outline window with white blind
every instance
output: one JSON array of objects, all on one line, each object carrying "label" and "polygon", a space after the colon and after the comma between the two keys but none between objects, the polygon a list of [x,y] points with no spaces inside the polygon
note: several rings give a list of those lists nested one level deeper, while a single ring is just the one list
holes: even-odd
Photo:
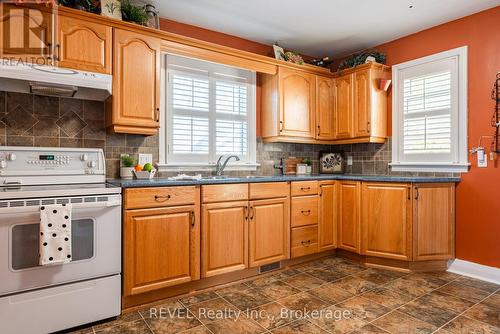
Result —
[{"label": "window with white blind", "polygon": [[467,156],[467,47],[462,47],[393,66],[393,129],[392,170],[399,171],[425,171],[466,172],[468,167]]},{"label": "window with white blind", "polygon": [[203,169],[213,167],[220,155],[235,154],[241,159],[237,162],[233,160],[228,165],[228,169],[252,169],[256,167],[255,148],[256,144],[255,131],[255,73],[218,64],[170,55],[165,56],[163,86],[165,91],[163,102],[165,111],[164,128],[160,139],[164,146],[164,153],[160,157],[160,168],[167,169],[171,167],[175,169]]}]

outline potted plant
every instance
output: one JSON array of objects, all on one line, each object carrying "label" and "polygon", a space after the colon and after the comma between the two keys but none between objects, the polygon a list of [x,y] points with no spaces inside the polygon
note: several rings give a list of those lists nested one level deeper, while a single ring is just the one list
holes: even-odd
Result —
[{"label": "potted plant", "polygon": [[130,0],[121,0],[121,7],[122,17],[123,21],[126,21],[136,23],[140,25],[146,26],[148,21],[148,15],[146,10],[144,6],[137,5],[133,4]]},{"label": "potted plant", "polygon": [[303,158],[303,163],[307,165],[306,170],[306,174],[312,174],[312,160],[309,158],[305,158],[304,160]]},{"label": "potted plant", "polygon": [[122,154],[121,156],[120,177],[123,179],[132,179],[133,177],[133,172],[136,161],[135,157],[127,154]]}]

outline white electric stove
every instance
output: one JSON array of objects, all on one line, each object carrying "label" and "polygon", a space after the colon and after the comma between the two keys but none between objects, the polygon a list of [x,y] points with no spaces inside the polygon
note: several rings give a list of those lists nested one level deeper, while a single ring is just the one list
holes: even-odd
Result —
[{"label": "white electric stove", "polygon": [[[116,316],[121,313],[121,188],[105,184],[105,162],[103,150],[97,149],[11,147],[0,147],[0,312],[1,333],[49,333]],[[39,209],[41,205],[72,203],[72,262],[62,265],[38,266],[39,248]]]}]

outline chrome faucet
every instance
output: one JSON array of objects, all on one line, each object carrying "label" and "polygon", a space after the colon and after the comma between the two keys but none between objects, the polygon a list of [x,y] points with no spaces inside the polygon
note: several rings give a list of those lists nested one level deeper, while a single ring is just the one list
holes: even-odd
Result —
[{"label": "chrome faucet", "polygon": [[218,159],[216,166],[216,174],[217,176],[221,176],[228,162],[231,158],[235,158],[236,161],[239,161],[240,159],[238,156],[234,155],[230,155],[226,158],[222,164],[221,165],[221,161],[224,156],[225,155],[221,155]]}]

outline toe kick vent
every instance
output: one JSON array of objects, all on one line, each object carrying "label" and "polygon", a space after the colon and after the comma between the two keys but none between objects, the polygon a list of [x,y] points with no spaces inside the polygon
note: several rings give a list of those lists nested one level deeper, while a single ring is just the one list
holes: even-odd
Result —
[{"label": "toe kick vent", "polygon": [[259,272],[262,273],[263,273],[279,269],[281,268],[281,262],[279,261],[273,263],[261,266],[260,265]]}]

